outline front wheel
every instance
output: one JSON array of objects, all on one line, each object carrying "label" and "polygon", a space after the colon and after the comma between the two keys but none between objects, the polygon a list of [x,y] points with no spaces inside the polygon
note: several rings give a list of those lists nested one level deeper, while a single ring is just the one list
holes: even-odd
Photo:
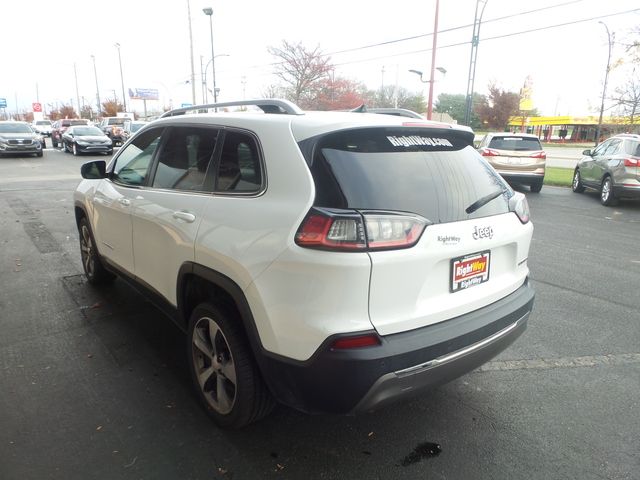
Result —
[{"label": "front wheel", "polygon": [[612,187],[612,181],[610,176],[606,176],[602,182],[601,189],[600,198],[602,205],[608,206],[612,206],[617,204],[617,200],[614,195]]},{"label": "front wheel", "polygon": [[97,285],[111,282],[115,277],[113,274],[105,269],[99,257],[88,221],[84,216],[80,221],[78,226],[79,230],[81,257],[83,268],[88,282],[93,285]]},{"label": "front wheel", "polygon": [[574,172],[574,174],[572,184],[572,191],[576,193],[583,193],[585,189],[584,185],[582,182],[579,170],[577,168]]},{"label": "front wheel", "polygon": [[52,147],[54,148],[58,148],[58,142],[53,136],[52,138]]},{"label": "front wheel", "polygon": [[72,152],[74,156],[78,156],[79,152],[76,143],[73,143],[72,148]]},{"label": "front wheel", "polygon": [[274,402],[261,376],[241,326],[239,318],[212,304],[202,303],[195,308],[190,318],[187,340],[188,360],[193,383],[198,396],[209,414],[220,427],[229,428],[239,428],[258,420],[268,414],[274,408]]}]

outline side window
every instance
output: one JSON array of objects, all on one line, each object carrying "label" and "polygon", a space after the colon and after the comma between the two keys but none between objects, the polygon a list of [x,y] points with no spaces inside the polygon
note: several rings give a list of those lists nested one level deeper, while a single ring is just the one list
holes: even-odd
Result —
[{"label": "side window", "polygon": [[263,183],[263,175],[256,138],[243,132],[227,131],[225,138],[217,174],[215,192],[227,192],[250,193],[259,192]]},{"label": "side window", "polygon": [[606,149],[603,153],[603,155],[608,156],[615,155],[617,152],[622,141],[618,140],[613,140]]},{"label": "side window", "polygon": [[208,191],[205,182],[208,169],[214,154],[217,138],[219,133],[217,129],[192,127],[173,127],[158,156],[158,163],[152,186],[156,188],[196,191]]},{"label": "side window", "polygon": [[143,185],[147,176],[153,155],[159,144],[163,128],[157,128],[148,131],[137,138],[135,142],[130,143],[118,156],[113,170],[112,181],[126,185],[137,186]]},{"label": "side window", "polygon": [[592,156],[596,156],[603,155],[604,152],[610,144],[612,142],[609,140],[606,141],[598,145],[592,152]]}]

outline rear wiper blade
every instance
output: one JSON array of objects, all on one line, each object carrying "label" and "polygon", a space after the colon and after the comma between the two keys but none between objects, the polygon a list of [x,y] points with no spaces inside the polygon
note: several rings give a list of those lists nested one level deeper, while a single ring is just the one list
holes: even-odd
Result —
[{"label": "rear wiper blade", "polygon": [[477,200],[466,208],[465,211],[468,215],[474,212],[491,201],[500,196],[505,192],[501,189],[484,196]]}]

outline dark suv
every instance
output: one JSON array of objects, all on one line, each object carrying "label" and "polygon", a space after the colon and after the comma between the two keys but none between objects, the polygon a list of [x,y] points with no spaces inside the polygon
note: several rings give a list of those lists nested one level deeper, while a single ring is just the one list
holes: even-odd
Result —
[{"label": "dark suv", "polygon": [[601,143],[592,150],[583,150],[584,157],[578,163],[574,171],[572,186],[573,192],[582,193],[586,187],[599,191],[601,203],[607,206],[616,204],[619,198],[625,198],[640,199],[640,135],[634,134],[621,134],[610,138]]},{"label": "dark suv", "polygon": [[66,130],[69,126],[82,125],[87,125],[89,124],[88,120],[84,119],[62,119],[55,121],[52,127],[51,134],[52,144],[54,148],[63,147],[62,136]]}]

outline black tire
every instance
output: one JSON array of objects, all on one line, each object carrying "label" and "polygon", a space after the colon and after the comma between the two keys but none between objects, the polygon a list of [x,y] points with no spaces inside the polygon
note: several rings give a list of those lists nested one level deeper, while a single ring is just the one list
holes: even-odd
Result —
[{"label": "black tire", "polygon": [[600,192],[600,200],[603,206],[610,206],[617,205],[618,201],[615,197],[612,186],[612,181],[610,176],[605,176],[602,182]]},{"label": "black tire", "polygon": [[58,142],[52,135],[52,147],[54,148],[58,148]]},{"label": "black tire", "polygon": [[95,241],[89,223],[85,217],[80,219],[78,226],[80,241],[81,258],[84,272],[88,282],[93,285],[99,285],[112,282],[115,277],[113,274],[105,269],[99,257],[98,251],[95,246]]},{"label": "black tire", "polygon": [[541,190],[543,186],[543,180],[540,180],[535,183],[532,183],[530,186],[530,191],[534,193],[539,193]]},{"label": "black tire", "polygon": [[275,405],[274,401],[262,378],[241,325],[240,319],[232,315],[225,309],[209,303],[202,303],[195,308],[190,318],[187,339],[188,364],[194,387],[200,400],[208,413],[218,426],[225,428],[240,428],[258,420],[271,412]]},{"label": "black tire", "polygon": [[585,187],[583,183],[582,182],[580,173],[578,169],[576,168],[574,172],[574,174],[572,182],[572,191],[576,193],[582,193],[585,191]]},{"label": "black tire", "polygon": [[72,152],[74,156],[78,156],[79,154],[79,153],[76,142],[75,144],[74,142],[72,145]]},{"label": "black tire", "polygon": [[43,153],[44,152],[40,151],[35,155],[38,157],[43,157]]}]

